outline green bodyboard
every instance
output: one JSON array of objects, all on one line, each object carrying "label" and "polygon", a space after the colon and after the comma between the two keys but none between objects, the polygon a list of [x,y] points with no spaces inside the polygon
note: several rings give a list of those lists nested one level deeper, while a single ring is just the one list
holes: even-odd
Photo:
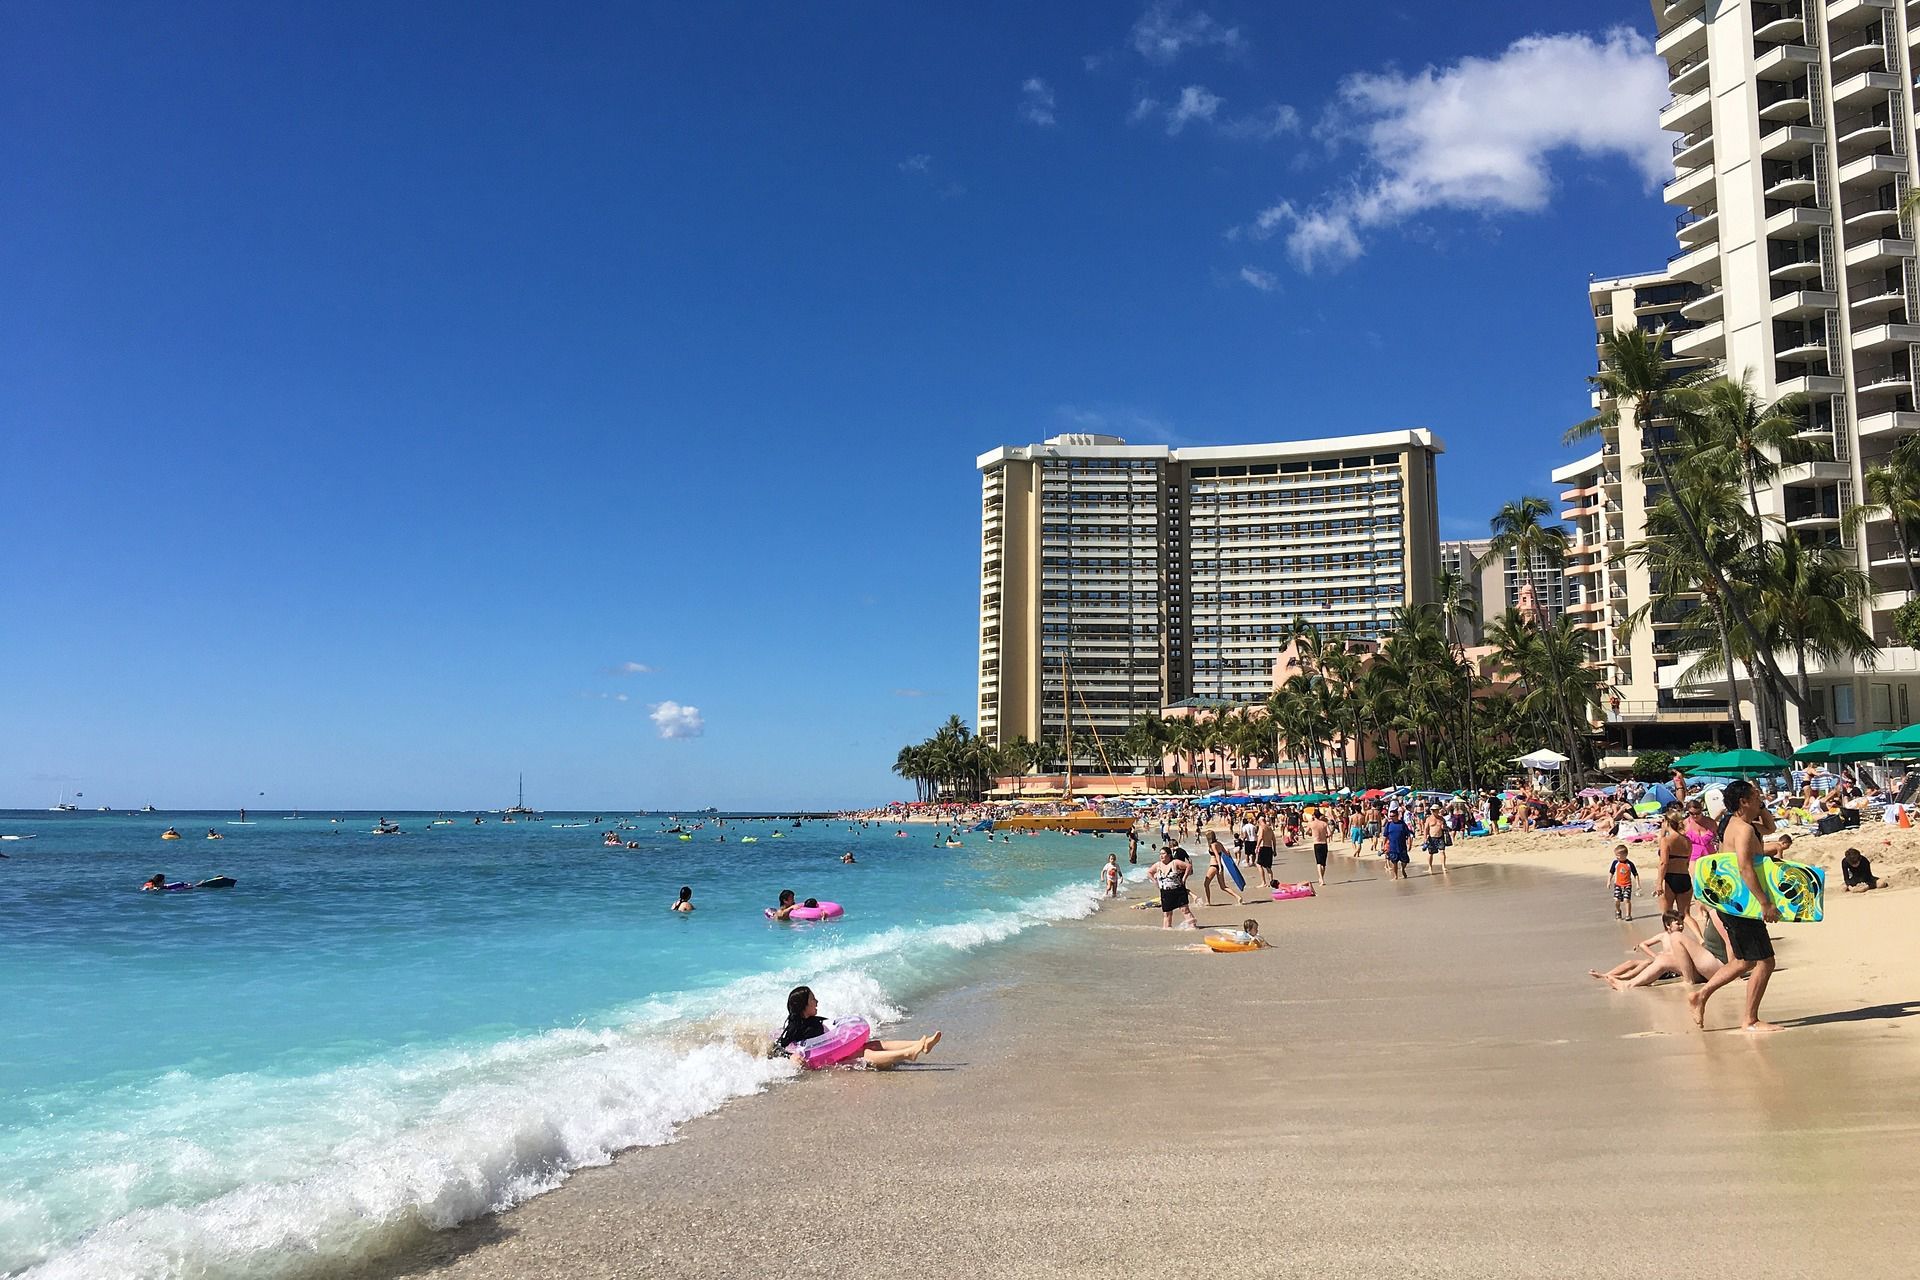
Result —
[{"label": "green bodyboard", "polygon": [[[1779,913],[1781,922],[1818,922],[1823,918],[1824,869],[1770,857],[1763,857],[1756,862],[1757,875]],[[1727,915],[1755,919],[1763,918],[1760,906],[1739,874],[1736,855],[1726,851],[1705,856],[1692,865],[1694,896],[1709,907]]]}]

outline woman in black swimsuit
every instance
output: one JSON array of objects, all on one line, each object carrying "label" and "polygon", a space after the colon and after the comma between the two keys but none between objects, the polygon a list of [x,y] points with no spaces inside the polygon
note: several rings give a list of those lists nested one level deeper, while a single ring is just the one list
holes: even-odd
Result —
[{"label": "woman in black swimsuit", "polygon": [[1692,882],[1690,872],[1691,844],[1687,835],[1685,812],[1677,805],[1671,805],[1665,810],[1659,836],[1660,869],[1661,875],[1658,899],[1663,914],[1672,914],[1685,918],[1692,903]]},{"label": "woman in black swimsuit", "polygon": [[1164,928],[1173,928],[1173,916],[1176,911],[1183,913],[1188,927],[1199,928],[1189,904],[1189,893],[1185,882],[1192,869],[1183,851],[1172,845],[1162,850],[1161,858],[1152,869],[1159,891]]}]

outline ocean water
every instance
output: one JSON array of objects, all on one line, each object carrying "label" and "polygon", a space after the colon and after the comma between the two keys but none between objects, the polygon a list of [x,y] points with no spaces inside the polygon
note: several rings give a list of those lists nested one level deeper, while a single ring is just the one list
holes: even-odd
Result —
[{"label": "ocean water", "polygon": [[[403,836],[373,837],[373,814],[257,815],[245,826],[232,813],[123,815],[0,813],[0,833],[35,837],[0,842],[0,1151],[0,1274],[36,1277],[273,1277],[349,1265],[417,1234],[513,1204],[626,1147],[667,1142],[681,1123],[799,1074],[763,1053],[792,984],[811,983],[829,1017],[859,1015],[883,1027],[1008,938],[1094,909],[1096,869],[1123,839],[1046,835],[944,848],[931,829],[729,821],[679,841],[664,818],[552,815],[528,822],[427,826],[430,815],[396,814]],[[846,905],[844,920],[780,926],[761,914],[782,887]],[[230,889],[143,895],[140,882],[159,872],[179,881],[233,875]],[[602,832],[618,822],[640,849],[602,849]],[[696,890],[691,917],[666,910],[683,883]],[[170,823],[187,838],[160,841]]]}]

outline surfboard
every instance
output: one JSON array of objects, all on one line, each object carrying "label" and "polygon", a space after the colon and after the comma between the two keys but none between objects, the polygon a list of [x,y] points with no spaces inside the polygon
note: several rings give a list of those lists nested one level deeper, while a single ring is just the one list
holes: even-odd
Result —
[{"label": "surfboard", "polygon": [[1246,886],[1244,876],[1231,853],[1222,854],[1221,860],[1227,875],[1232,882],[1236,890],[1243,890]]},{"label": "surfboard", "polygon": [[[1763,887],[1779,912],[1781,922],[1819,922],[1823,917],[1824,870],[1799,863],[1764,856],[1755,863]],[[1755,919],[1762,918],[1761,906],[1739,874],[1736,854],[1721,851],[1701,858],[1691,868],[1695,895],[1704,904],[1727,915]]]}]

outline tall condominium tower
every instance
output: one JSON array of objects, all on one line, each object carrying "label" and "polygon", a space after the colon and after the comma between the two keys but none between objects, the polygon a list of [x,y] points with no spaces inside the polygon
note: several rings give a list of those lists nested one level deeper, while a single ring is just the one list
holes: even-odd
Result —
[{"label": "tall condominium tower", "polygon": [[1311,623],[1323,633],[1370,639],[1386,630],[1397,607],[1429,599],[1438,562],[1434,459],[1443,447],[1427,430],[1412,430],[1277,444],[1197,448],[1131,445],[1112,435],[1062,435],[1036,445],[995,449],[977,459],[983,475],[979,732],[995,741],[1062,739],[1071,713],[1076,755],[1092,757],[1091,735],[1118,734],[1139,717],[1177,701],[1257,702],[1271,692],[1274,664],[1298,623]]},{"label": "tall condominium tower", "polygon": [[[1674,356],[1708,361],[1770,401],[1792,391],[1809,396],[1807,437],[1823,446],[1828,458],[1790,467],[1761,496],[1763,510],[1780,519],[1791,536],[1844,548],[1883,588],[1870,609],[1869,628],[1889,644],[1889,612],[1906,598],[1890,525],[1872,522],[1858,538],[1842,522],[1860,495],[1862,471],[1920,425],[1912,397],[1920,347],[1920,295],[1912,221],[1898,212],[1916,177],[1912,92],[1915,42],[1920,40],[1920,4],[1890,0],[1652,0],[1658,51],[1668,62],[1673,96],[1660,113],[1660,125],[1678,133],[1666,202],[1681,207],[1678,251],[1666,274],[1691,289],[1679,312],[1690,325],[1671,343]],[[1845,664],[1818,669],[1815,692],[1836,724],[1876,727],[1906,694],[1905,681],[1869,680]],[[1881,672],[1914,670],[1914,653],[1902,647],[1883,658]],[[1662,671],[1659,688],[1673,690],[1677,672]]]}]

